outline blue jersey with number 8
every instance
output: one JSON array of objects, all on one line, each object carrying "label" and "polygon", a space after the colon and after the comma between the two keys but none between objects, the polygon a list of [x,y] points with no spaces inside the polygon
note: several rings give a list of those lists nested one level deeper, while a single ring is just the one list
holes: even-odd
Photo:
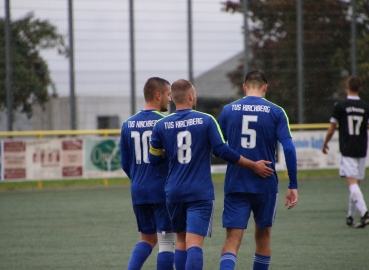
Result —
[{"label": "blue jersey with number 8", "polygon": [[151,146],[156,149],[164,149],[164,155],[169,161],[169,167],[167,181],[165,187],[168,203],[186,202],[198,200],[214,200],[214,189],[211,177],[211,173],[210,160],[212,148],[221,145],[225,143],[217,121],[210,115],[190,109],[178,110],[156,123],[151,138]]}]

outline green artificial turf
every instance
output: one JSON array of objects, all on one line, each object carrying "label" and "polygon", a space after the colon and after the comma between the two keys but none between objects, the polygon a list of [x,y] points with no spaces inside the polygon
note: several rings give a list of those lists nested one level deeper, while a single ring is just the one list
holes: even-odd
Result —
[{"label": "green artificial turf", "polygon": [[[139,238],[132,209],[129,185],[120,183],[114,185],[76,186],[65,188],[22,189],[0,191],[0,269],[126,269],[131,251]],[[287,211],[284,206],[284,197],[288,182],[281,177],[276,221],[272,233],[272,259],[270,269],[367,269],[369,227],[364,229],[352,229],[345,226],[348,193],[345,180],[337,177],[328,176],[318,177],[302,177],[299,182],[299,201],[295,208]],[[203,250],[204,254],[204,269],[218,269],[220,252],[226,234],[221,224],[223,189],[222,175],[214,175],[214,181],[216,197],[213,232],[213,237],[205,239]],[[238,255],[236,269],[251,269],[254,251],[253,222],[245,232],[243,242]],[[157,249],[156,247],[142,269],[155,269]],[[361,189],[369,202],[369,180],[365,179]]]}]

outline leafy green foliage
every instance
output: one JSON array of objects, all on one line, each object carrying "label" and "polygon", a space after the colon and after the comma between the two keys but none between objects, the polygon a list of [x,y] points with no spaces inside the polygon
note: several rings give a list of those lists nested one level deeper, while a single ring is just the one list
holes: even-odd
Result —
[{"label": "leafy green foliage", "polygon": [[[66,49],[63,37],[57,33],[57,28],[48,21],[35,18],[33,14],[29,13],[21,19],[11,22],[11,26],[12,44],[11,42],[12,54],[13,82],[13,109],[26,113],[30,118],[32,114],[32,104],[36,102],[42,105],[46,103],[50,97],[49,88],[52,92],[52,95],[56,95],[56,88],[50,76],[50,72],[47,63],[40,54],[41,50],[56,48],[60,54],[66,55]],[[0,111],[7,107],[6,101],[6,64],[5,57],[0,57]],[[0,54],[6,56],[5,35],[5,20],[0,17]]]},{"label": "leafy green foliage", "polygon": [[[350,74],[351,64],[350,52],[351,46],[350,42],[351,32],[351,7],[347,1],[327,0],[304,1],[303,8],[304,90],[305,108],[305,123],[312,123],[327,122],[332,111],[334,102],[343,97],[345,81]],[[268,77],[269,89],[267,93],[267,98],[285,108],[291,123],[298,123],[297,54],[297,28],[296,1],[273,0],[269,1],[249,1],[249,17],[253,23],[249,32],[250,48],[252,56],[249,69],[262,69]],[[369,84],[369,64],[368,60],[369,50],[368,44],[369,24],[369,0],[357,0],[357,18],[358,74],[363,79],[364,87]],[[237,86],[243,83],[243,65],[241,64],[228,74],[233,84]],[[233,13],[242,11],[242,0],[238,1],[227,1],[222,3],[224,11]],[[366,100],[369,94],[364,92],[362,96]],[[240,95],[244,95],[241,90]]]}]

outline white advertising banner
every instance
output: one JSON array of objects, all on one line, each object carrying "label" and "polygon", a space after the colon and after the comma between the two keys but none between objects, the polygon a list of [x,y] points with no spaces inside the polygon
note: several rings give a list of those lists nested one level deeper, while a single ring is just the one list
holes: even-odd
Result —
[{"label": "white advertising banner", "polygon": [[61,150],[61,140],[47,140],[43,139],[41,140],[35,140],[25,141],[26,145],[26,159],[27,175],[27,179],[31,180],[52,179],[61,179],[61,164],[60,160]]},{"label": "white advertising banner", "polygon": [[[297,156],[297,170],[322,169],[334,169],[339,167],[340,160],[340,156],[338,138],[338,131],[335,132],[332,138],[328,144],[329,147],[328,154],[323,154],[321,149],[325,139],[326,134],[326,130],[324,131],[294,131],[292,132],[294,147],[295,145]],[[287,170],[282,146],[279,144],[278,151],[278,161],[276,165],[276,170]],[[366,161],[367,167],[369,164],[369,158]]]},{"label": "white advertising banner", "polygon": [[83,176],[82,162],[83,152],[82,154],[83,144],[83,139],[71,139],[65,140],[59,139],[47,140],[43,139],[41,140],[32,140],[26,142],[26,153],[27,175],[27,179],[32,180],[51,179],[74,178],[79,178]]},{"label": "white advertising banner", "polygon": [[3,153],[1,154],[2,160],[1,164],[2,174],[3,181],[24,180],[47,180],[69,178],[79,178],[83,177],[83,139],[53,139],[49,140],[45,139],[33,139],[35,140],[13,141],[3,141],[2,146]]},{"label": "white advertising banner", "polygon": [[26,145],[25,141],[3,141],[2,168],[3,172],[2,174],[3,180],[7,181],[9,180],[11,181],[17,179],[26,179],[26,155],[25,153],[26,149]]},{"label": "white advertising banner", "polygon": [[[61,179],[96,178],[127,177],[121,167],[119,137],[102,138],[104,137],[95,137],[97,138],[71,139],[44,139],[22,140],[8,140],[0,141],[0,179],[4,181],[44,180]],[[339,167],[340,157],[338,141],[338,134],[337,130],[329,143],[329,151],[327,155],[324,155],[321,150],[326,134],[325,130],[318,131],[292,131],[293,141],[296,149],[298,170],[327,169],[336,169]],[[286,170],[285,158],[283,152],[282,146],[278,145],[276,168],[278,171]],[[212,165],[212,173],[224,173],[226,169],[226,164],[220,165]],[[369,159],[366,159],[366,165],[369,166]]]},{"label": "white advertising banner", "polygon": [[85,146],[85,177],[90,178],[118,177],[126,177],[126,175],[123,171],[121,167],[120,149],[119,142],[120,138],[113,137],[111,138],[89,138],[84,140]]}]

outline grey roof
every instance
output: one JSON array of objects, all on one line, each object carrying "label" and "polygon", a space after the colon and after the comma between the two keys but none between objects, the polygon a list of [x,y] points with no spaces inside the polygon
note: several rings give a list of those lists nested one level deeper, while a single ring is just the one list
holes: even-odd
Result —
[{"label": "grey roof", "polygon": [[194,84],[198,97],[221,98],[232,98],[236,97],[237,92],[237,88],[232,85],[228,77],[227,78],[227,73],[233,70],[240,64],[240,60],[242,60],[243,52],[240,52],[232,57],[216,66],[212,69],[200,75],[194,79]]}]

